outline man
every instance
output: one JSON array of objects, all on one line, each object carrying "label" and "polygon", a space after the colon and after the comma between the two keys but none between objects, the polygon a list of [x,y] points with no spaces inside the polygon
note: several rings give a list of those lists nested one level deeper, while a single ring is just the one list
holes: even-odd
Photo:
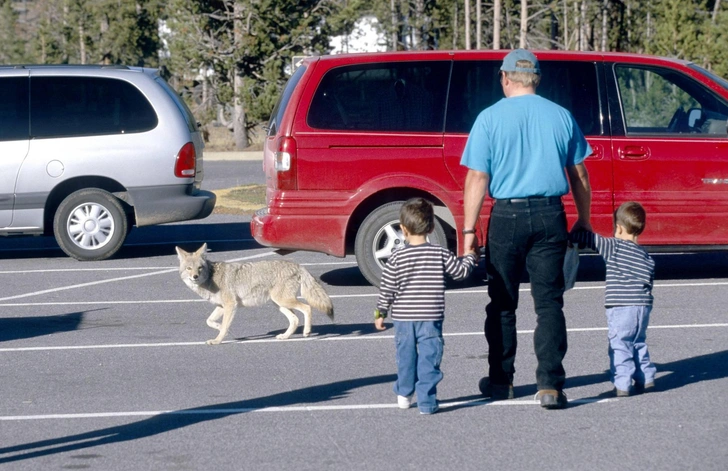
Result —
[{"label": "man", "polygon": [[506,56],[500,69],[500,79],[505,98],[481,112],[474,124],[460,163],[469,168],[464,188],[464,250],[477,247],[475,228],[487,189],[495,202],[491,211],[486,244],[486,263],[490,302],[486,308],[485,334],[489,347],[489,377],[483,378],[479,386],[484,396],[497,400],[513,398],[513,377],[517,342],[516,317],[520,279],[525,268],[529,275],[537,319],[533,342],[537,359],[536,380],[541,407],[560,410],[568,404],[563,391],[565,372],[562,364],[567,348],[566,326],[562,308],[564,288],[563,265],[567,242],[567,224],[561,196],[568,193],[570,184],[578,214],[574,228],[591,230],[590,217],[591,190],[587,171],[583,161],[592,151],[571,114],[560,106],[535,94],[541,75],[538,59],[529,50],[517,49]]}]

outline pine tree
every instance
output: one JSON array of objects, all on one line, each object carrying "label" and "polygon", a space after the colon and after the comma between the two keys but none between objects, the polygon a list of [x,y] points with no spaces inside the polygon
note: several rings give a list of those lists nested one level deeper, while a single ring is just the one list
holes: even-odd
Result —
[{"label": "pine tree", "polygon": [[16,31],[18,16],[17,12],[13,9],[12,0],[0,0],[0,63],[9,64],[20,63],[25,62],[24,46]]}]

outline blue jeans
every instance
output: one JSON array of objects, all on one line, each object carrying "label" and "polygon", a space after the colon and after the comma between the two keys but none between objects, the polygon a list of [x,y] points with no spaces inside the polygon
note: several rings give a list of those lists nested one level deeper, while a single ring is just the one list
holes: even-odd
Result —
[{"label": "blue jeans", "polygon": [[518,306],[520,281],[525,268],[529,275],[537,322],[534,334],[534,347],[537,360],[536,381],[538,390],[547,389],[562,390],[565,380],[565,373],[562,362],[567,350],[567,337],[563,306],[564,281],[563,268],[568,236],[566,216],[560,198],[532,198],[522,202],[496,201],[491,211],[486,248],[486,264],[490,302],[486,307],[485,334],[489,347],[488,354],[490,383],[501,385],[512,384],[515,371],[515,360],[517,344],[516,311]]},{"label": "blue jeans", "polygon": [[615,387],[620,390],[629,391],[633,381],[643,385],[654,381],[656,369],[650,358],[646,342],[646,335],[652,306],[619,306],[606,309],[608,327],[610,370],[610,378]]},{"label": "blue jeans", "polygon": [[443,377],[440,367],[443,354],[444,342],[442,335],[442,321],[398,321],[393,321],[395,332],[396,360],[398,376],[393,388],[395,394],[402,396],[411,396],[416,390],[418,409],[425,413],[433,413],[437,408],[436,387]]}]

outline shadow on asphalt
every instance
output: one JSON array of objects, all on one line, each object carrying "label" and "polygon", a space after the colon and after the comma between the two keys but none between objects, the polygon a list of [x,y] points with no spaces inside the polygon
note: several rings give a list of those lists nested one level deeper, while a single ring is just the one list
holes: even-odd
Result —
[{"label": "shadow on asphalt", "polygon": [[0,342],[1,342],[39,337],[61,332],[69,332],[77,330],[83,319],[85,312],[75,312],[67,314],[48,316],[21,318],[0,318]]},{"label": "shadow on asphalt", "polygon": [[[728,377],[728,350],[712,353],[665,363],[655,363],[657,370],[657,378],[655,382],[655,389],[650,395],[677,389],[700,382],[723,379]],[[609,371],[605,371],[598,373],[571,377],[567,377],[565,388],[567,395],[569,389],[604,383],[606,390],[599,394],[588,398],[579,398],[579,402],[570,402],[568,408],[573,408],[590,404],[601,399],[615,398],[612,390],[613,386],[609,381]],[[451,399],[446,402],[464,402],[464,404],[450,406],[441,410],[441,412],[450,412],[462,408],[474,407],[478,405],[468,402],[485,400],[482,395],[476,394],[468,396]],[[532,399],[537,391],[536,383],[514,387],[514,398],[519,399]]]},{"label": "shadow on asphalt", "polygon": [[14,462],[62,453],[87,449],[109,444],[132,441],[147,438],[200,423],[268,408],[315,404],[345,398],[355,389],[378,384],[395,382],[396,375],[391,374],[362,378],[356,378],[279,393],[259,398],[211,405],[159,414],[136,422],[114,426],[77,434],[17,445],[0,447],[0,464]]},{"label": "shadow on asphalt", "polygon": [[[718,352],[712,353],[665,363],[655,363],[657,370],[657,377],[655,383],[655,390],[649,395],[681,388],[695,383],[720,379],[728,378],[728,350]],[[570,388],[607,382],[608,390],[586,400],[594,400],[614,397],[608,371],[601,373],[567,378],[566,388]],[[586,403],[572,404],[568,407],[576,407]]]},{"label": "shadow on asphalt", "polygon": [[[232,251],[262,248],[251,236],[249,222],[238,223],[182,224],[150,226],[132,229],[123,246],[112,259],[131,259],[171,255],[175,253],[174,246],[180,246],[187,250],[197,249],[207,241],[210,251]],[[0,238],[0,259],[67,257],[57,244],[54,237],[46,236]]]},{"label": "shadow on asphalt", "polygon": [[[374,334],[380,332],[375,328],[373,323],[355,324],[338,324],[334,323],[322,324],[316,324],[316,314],[314,314],[314,322],[311,333],[311,338],[320,337],[333,337],[353,335],[361,335]],[[242,341],[247,340],[258,339],[273,338],[277,335],[285,332],[286,328],[269,332],[265,335],[253,337],[245,337],[237,339]],[[291,338],[302,337],[302,331],[303,327],[301,324]],[[384,324],[391,330],[391,322],[388,321]],[[282,323],[285,323],[285,319],[281,316]]]}]

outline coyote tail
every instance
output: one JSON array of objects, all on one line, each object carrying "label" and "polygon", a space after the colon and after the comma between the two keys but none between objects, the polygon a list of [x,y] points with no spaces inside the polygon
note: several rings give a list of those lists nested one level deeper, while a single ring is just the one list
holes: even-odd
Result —
[{"label": "coyote tail", "polygon": [[334,309],[330,298],[322,287],[304,267],[300,267],[301,283],[301,292],[303,297],[308,301],[311,306],[324,313],[332,320],[334,319]]}]

